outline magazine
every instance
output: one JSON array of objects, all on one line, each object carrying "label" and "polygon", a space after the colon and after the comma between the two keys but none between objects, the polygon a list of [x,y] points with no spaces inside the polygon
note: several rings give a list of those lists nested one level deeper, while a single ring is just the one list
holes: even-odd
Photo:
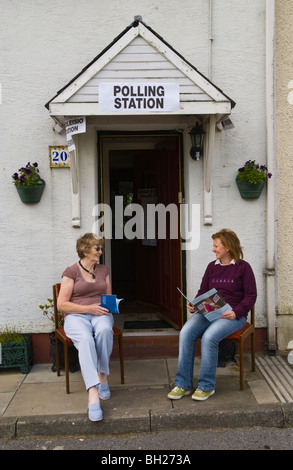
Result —
[{"label": "magazine", "polygon": [[119,314],[119,303],[124,299],[117,299],[117,296],[115,295],[101,295],[101,306],[108,309],[110,313],[115,314]]},{"label": "magazine", "polygon": [[199,296],[195,298],[191,301],[183,294],[181,290],[177,287],[179,291],[186,299],[190,303],[194,306],[197,312],[201,313],[211,322],[221,317],[222,313],[228,312],[232,310],[232,308],[219,293],[215,288],[214,288]]}]

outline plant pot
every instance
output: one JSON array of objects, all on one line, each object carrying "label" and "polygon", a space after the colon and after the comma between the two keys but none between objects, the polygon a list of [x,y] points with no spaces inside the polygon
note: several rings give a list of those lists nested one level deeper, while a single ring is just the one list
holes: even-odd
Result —
[{"label": "plant pot", "polygon": [[40,201],[45,186],[45,182],[44,180],[40,178],[38,184],[29,186],[23,185],[17,185],[16,188],[20,197],[21,201],[25,203],[36,203]]},{"label": "plant pot", "polygon": [[254,199],[259,197],[265,184],[265,181],[258,183],[255,184],[244,181],[238,181],[236,177],[236,181],[241,197],[244,199]]},{"label": "plant pot", "polygon": [[3,344],[1,348],[0,369],[9,368],[15,368],[20,367],[22,373],[27,374],[31,368],[33,357],[32,338],[31,334],[23,334],[23,340],[17,343],[12,342],[8,341]]}]

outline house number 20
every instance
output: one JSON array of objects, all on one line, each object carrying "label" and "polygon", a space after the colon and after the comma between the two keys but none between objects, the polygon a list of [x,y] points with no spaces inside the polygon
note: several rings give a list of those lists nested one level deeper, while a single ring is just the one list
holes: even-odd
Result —
[{"label": "house number 20", "polygon": [[70,163],[68,151],[68,147],[66,146],[49,146],[50,167],[69,167]]}]

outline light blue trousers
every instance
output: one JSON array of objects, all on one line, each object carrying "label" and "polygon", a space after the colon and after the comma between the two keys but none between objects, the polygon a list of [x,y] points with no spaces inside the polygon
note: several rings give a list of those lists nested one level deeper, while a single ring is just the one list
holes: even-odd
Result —
[{"label": "light blue trousers", "polygon": [[196,340],[201,339],[201,363],[198,381],[198,388],[207,391],[215,390],[216,378],[216,371],[218,359],[218,346],[220,341],[235,332],[241,329],[245,326],[246,320],[244,316],[240,319],[230,320],[221,318],[210,323],[201,313],[194,313],[184,325],[180,332],[179,341],[179,350],[178,369],[175,380],[175,385],[189,390],[194,389],[193,384],[195,345]]},{"label": "light blue trousers", "polygon": [[67,336],[73,341],[74,345],[78,351],[79,361],[82,375],[87,390],[91,387],[99,384],[99,379],[98,372],[109,375],[109,362],[113,346],[113,327],[114,321],[112,315],[106,315],[98,316],[90,314],[70,314],[65,317],[64,329]]}]

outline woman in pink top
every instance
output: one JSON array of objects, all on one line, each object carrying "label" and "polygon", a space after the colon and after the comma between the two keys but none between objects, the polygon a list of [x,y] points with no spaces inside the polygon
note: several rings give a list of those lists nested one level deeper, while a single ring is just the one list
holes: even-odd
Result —
[{"label": "woman in pink top", "polygon": [[113,318],[111,313],[100,305],[101,294],[111,294],[111,288],[109,276],[109,268],[98,263],[104,247],[104,242],[91,233],[87,233],[76,241],[76,249],[80,260],[64,270],[62,277],[61,287],[58,299],[58,308],[65,314],[65,322],[64,327],[66,335],[72,340],[79,353],[79,360],[82,374],[88,394],[88,408],[89,418],[93,421],[100,421],[103,417],[99,398],[106,399],[110,398],[110,392],[107,380],[109,373],[109,362],[113,344]]}]

